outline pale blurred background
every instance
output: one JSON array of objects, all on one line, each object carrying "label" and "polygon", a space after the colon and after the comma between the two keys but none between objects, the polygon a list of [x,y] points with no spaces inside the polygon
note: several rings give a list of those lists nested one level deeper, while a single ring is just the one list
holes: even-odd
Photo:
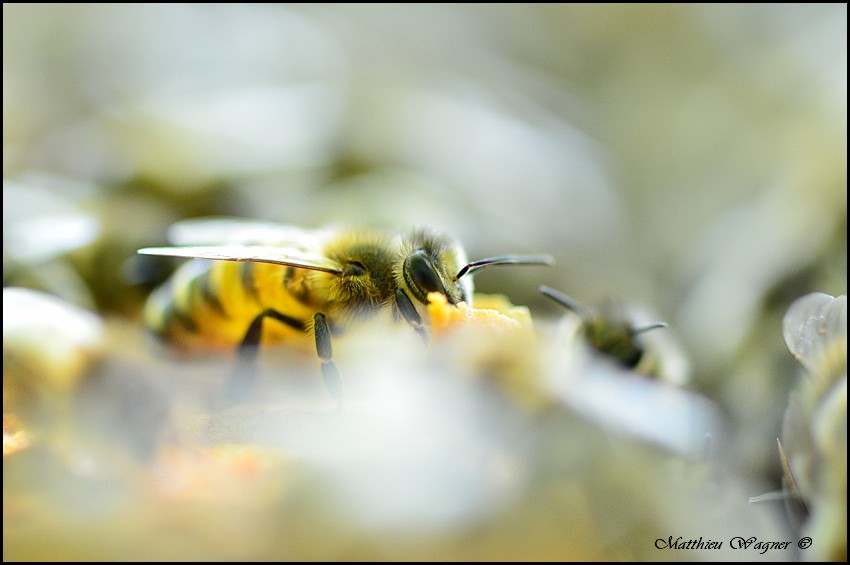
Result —
[{"label": "pale blurred background", "polygon": [[159,280],[133,258],[135,248],[165,243],[165,228],[181,217],[213,214],[243,216],[308,226],[331,224],[441,227],[459,236],[472,259],[507,253],[551,253],[557,264],[549,269],[496,269],[476,275],[477,290],[507,294],[514,303],[528,305],[541,326],[563,312],[536,291],[544,283],[591,305],[607,298],[634,300],[652,309],[682,343],[692,362],[691,388],[716,402],[727,421],[728,437],[717,439],[727,464],[753,484],[752,496],[778,487],[780,467],[775,445],[787,396],[799,373],[781,338],[781,316],[793,299],[810,291],[846,294],[847,15],[846,4],[678,5],[503,5],[3,4],[4,284],[42,288],[90,309],[135,320],[146,291]]}]

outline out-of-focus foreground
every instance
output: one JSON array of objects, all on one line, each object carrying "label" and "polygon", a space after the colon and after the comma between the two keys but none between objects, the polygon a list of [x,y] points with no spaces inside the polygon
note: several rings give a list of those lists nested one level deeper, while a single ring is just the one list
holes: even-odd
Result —
[{"label": "out-of-focus foreground", "polygon": [[[846,559],[846,5],[173,5],[5,4],[4,9],[4,559],[471,560],[773,560]],[[502,311],[514,324],[496,328],[485,313],[432,304],[434,337],[426,347],[406,324],[355,323],[334,341],[334,359],[346,381],[346,404],[338,411],[324,392],[316,356],[283,348],[260,352],[257,388],[244,403],[225,407],[220,399],[235,366],[232,356],[178,359],[145,331],[140,316],[146,296],[169,276],[177,263],[136,254],[137,248],[166,244],[166,229],[179,219],[200,216],[238,216],[309,227],[341,225],[442,229],[462,240],[471,259],[514,253],[549,253],[557,260],[553,267],[498,267],[475,274],[480,307]],[[566,307],[538,292],[541,284],[572,297]],[[611,344],[622,335],[639,339],[639,348]]]}]

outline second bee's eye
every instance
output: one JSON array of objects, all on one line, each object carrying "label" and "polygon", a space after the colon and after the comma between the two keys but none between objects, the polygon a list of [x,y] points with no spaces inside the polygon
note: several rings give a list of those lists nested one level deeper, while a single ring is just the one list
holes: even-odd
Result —
[{"label": "second bee's eye", "polygon": [[420,249],[414,252],[405,260],[404,271],[405,278],[416,298],[423,302],[427,302],[427,294],[430,292],[438,292],[446,294],[443,284],[436,270],[436,268],[432,260],[425,251]]},{"label": "second bee's eye", "polygon": [[348,276],[361,276],[366,274],[366,268],[361,262],[357,261],[348,261],[345,270],[344,274]]}]

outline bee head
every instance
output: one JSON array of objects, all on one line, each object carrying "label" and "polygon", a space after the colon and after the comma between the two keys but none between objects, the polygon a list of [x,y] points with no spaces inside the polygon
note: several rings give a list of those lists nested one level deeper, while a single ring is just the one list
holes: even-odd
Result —
[{"label": "bee head", "polygon": [[665,323],[659,322],[639,326],[633,325],[628,312],[618,303],[607,304],[600,310],[589,308],[568,295],[544,285],[538,287],[541,293],[562,305],[575,314],[581,321],[580,329],[588,344],[597,351],[615,359],[628,368],[633,369],[640,363],[646,352],[642,343],[639,335],[649,330],[666,327]]},{"label": "bee head", "polygon": [[445,263],[441,263],[439,258],[434,260],[424,249],[418,249],[404,259],[403,272],[407,286],[415,297],[423,303],[427,303],[427,295],[431,292],[437,292],[446,296],[449,303],[454,304],[468,300],[469,287],[464,285],[448,276]]},{"label": "bee head", "polygon": [[428,304],[427,294],[431,292],[437,292],[445,296],[450,304],[456,304],[462,301],[469,303],[472,296],[473,287],[470,275],[481,268],[493,265],[551,265],[553,260],[550,256],[525,256],[507,255],[468,262],[462,247],[453,240],[445,236],[426,231],[417,231],[407,240],[403,242],[401,249],[404,258],[397,276],[399,287],[407,291],[422,304]]},{"label": "bee head", "polygon": [[583,329],[588,342],[593,348],[614,358],[628,368],[634,368],[640,361],[644,353],[644,349],[633,329],[628,321],[616,318],[607,318],[603,315],[596,313],[589,319],[584,321]]},{"label": "bee head", "polygon": [[472,291],[471,279],[460,281],[454,275],[466,259],[461,247],[445,237],[430,232],[418,231],[403,246],[404,259],[401,264],[399,285],[423,305],[428,303],[427,294],[435,291],[445,296],[451,305],[463,301],[468,301]]}]

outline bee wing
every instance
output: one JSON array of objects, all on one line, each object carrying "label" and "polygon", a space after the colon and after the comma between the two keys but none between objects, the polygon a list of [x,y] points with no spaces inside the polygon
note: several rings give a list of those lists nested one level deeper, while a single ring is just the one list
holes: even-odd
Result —
[{"label": "bee wing", "polygon": [[321,255],[295,248],[247,245],[225,245],[219,246],[152,247],[138,250],[139,254],[228,261],[269,263],[338,274],[342,273],[342,267],[339,263]]},{"label": "bee wing", "polygon": [[180,246],[206,246],[223,244],[266,245],[276,245],[301,249],[315,250],[319,249],[327,230],[308,229],[288,225],[249,219],[224,217],[187,218],[174,224],[168,229],[168,242]]},{"label": "bee wing", "polygon": [[783,320],[783,336],[788,349],[810,374],[826,368],[823,363],[829,363],[837,348],[843,345],[846,359],[847,308],[845,295],[835,297],[822,293],[811,293],[796,300],[787,311]]}]

